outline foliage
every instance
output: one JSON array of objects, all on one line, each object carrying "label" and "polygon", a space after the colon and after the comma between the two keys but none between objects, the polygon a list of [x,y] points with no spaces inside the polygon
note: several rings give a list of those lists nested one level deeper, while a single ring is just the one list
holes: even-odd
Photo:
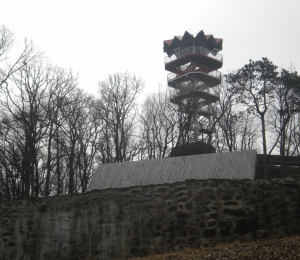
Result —
[{"label": "foliage", "polygon": [[250,60],[248,64],[245,65],[235,73],[231,73],[227,75],[227,82],[232,85],[232,90],[236,96],[238,102],[246,106],[247,112],[256,116],[259,118],[261,125],[261,132],[263,148],[265,172],[265,178],[268,178],[267,165],[267,155],[266,124],[266,114],[273,101],[274,97],[275,88],[278,80],[277,77],[278,73],[276,70],[278,66],[275,65],[266,58],[262,58],[262,60],[256,61]]}]

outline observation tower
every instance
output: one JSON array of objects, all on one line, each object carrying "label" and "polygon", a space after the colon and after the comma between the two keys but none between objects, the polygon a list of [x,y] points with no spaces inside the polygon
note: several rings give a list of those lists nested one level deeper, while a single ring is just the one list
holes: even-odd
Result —
[{"label": "observation tower", "polygon": [[[172,92],[171,102],[178,105],[179,109],[185,117],[185,125],[183,131],[181,145],[192,144],[195,146],[196,143],[200,145],[203,153],[215,152],[215,148],[208,143],[214,130],[212,126],[211,119],[212,114],[211,105],[219,100],[219,96],[215,95],[211,93],[211,88],[221,84],[221,74],[218,70],[223,66],[223,56],[218,52],[222,50],[223,40],[212,35],[205,35],[202,30],[194,36],[186,31],[183,36],[176,36],[172,39],[164,41],[164,52],[168,55],[165,59],[165,69],[170,72],[167,77],[168,86],[174,89]],[[194,152],[185,154],[196,154]]]}]

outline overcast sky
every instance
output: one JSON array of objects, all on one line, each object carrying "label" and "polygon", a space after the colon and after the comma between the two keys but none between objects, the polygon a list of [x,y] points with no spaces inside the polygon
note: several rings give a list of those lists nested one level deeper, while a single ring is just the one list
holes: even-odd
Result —
[{"label": "overcast sky", "polygon": [[1,1],[0,23],[13,31],[20,43],[24,37],[32,39],[35,45],[45,52],[54,64],[79,72],[80,87],[91,93],[96,93],[98,81],[104,78],[110,73],[130,71],[135,73],[145,81],[145,93],[157,89],[158,84],[167,85],[167,73],[164,68],[163,40],[171,39],[176,35],[183,35],[186,30],[195,35],[198,31],[203,30],[205,34],[212,34],[217,38],[223,38],[223,64],[222,73],[226,73],[241,67],[251,59],[256,60],[267,57],[277,65],[281,67],[289,67],[291,62],[300,73],[300,0],[294,0],[242,0],[179,1],[175,0],[145,1],[125,0],[111,1],[41,0],[9,0]]}]

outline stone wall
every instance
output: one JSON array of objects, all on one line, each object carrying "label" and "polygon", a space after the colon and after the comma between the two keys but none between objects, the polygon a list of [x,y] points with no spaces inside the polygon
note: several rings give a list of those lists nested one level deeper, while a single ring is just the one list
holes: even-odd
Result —
[{"label": "stone wall", "polygon": [[101,259],[124,258],[131,256],[162,252],[179,249],[183,247],[197,247],[201,245],[212,245],[216,243],[237,240],[251,240],[263,237],[275,237],[293,234],[300,234],[300,177],[285,179],[248,181],[236,180],[192,180],[172,184],[143,186],[118,189],[110,189],[75,195],[54,196],[46,199],[28,200],[19,200],[15,202],[8,202],[0,205],[0,255],[0,259]]}]

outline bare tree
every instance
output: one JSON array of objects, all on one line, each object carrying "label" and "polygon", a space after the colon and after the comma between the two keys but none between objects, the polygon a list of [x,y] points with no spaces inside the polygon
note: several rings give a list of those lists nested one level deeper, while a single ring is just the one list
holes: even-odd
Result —
[{"label": "bare tree", "polygon": [[68,174],[68,194],[78,193],[78,179],[76,175],[77,171],[76,162],[78,154],[80,138],[80,135],[85,124],[88,113],[87,109],[89,102],[90,97],[83,92],[84,91],[76,87],[65,99],[65,104],[61,109],[64,122],[61,126],[62,131],[64,140],[62,147],[66,155],[67,160]]},{"label": "bare tree", "polygon": [[18,126],[12,122],[9,118],[6,117],[1,119],[0,126],[0,200],[7,200],[19,198],[23,196],[23,192],[22,194],[24,184],[20,179],[22,171],[22,155],[23,145],[21,137],[18,131]]},{"label": "bare tree", "polygon": [[41,56],[41,53],[35,51],[32,42],[28,42],[26,38],[24,41],[24,46],[20,53],[16,57],[13,61],[10,61],[9,56],[10,52],[16,44],[15,38],[12,32],[4,26],[0,24],[0,93],[4,85],[7,84],[8,78],[12,76],[16,72],[24,67],[28,63],[40,56]]},{"label": "bare tree", "polygon": [[[223,81],[221,85],[215,88],[215,93],[221,98],[214,106],[213,110],[215,116],[221,115],[218,120],[215,120],[217,126],[221,129],[221,134],[216,131],[217,137],[222,136],[222,140],[219,144],[218,150],[227,150],[230,152],[237,150],[238,136],[238,124],[240,113],[236,107],[233,96],[232,92],[230,90],[230,86]],[[220,149],[220,143],[222,143],[222,149]]]},{"label": "bare tree", "polygon": [[[47,147],[47,158],[45,164],[46,169],[45,196],[49,196],[51,192],[51,184],[50,179],[53,174],[52,170],[56,168],[59,162],[53,163],[55,157],[58,152],[53,145],[53,141],[57,135],[61,127],[65,120],[62,113],[63,106],[67,105],[66,102],[66,98],[70,93],[76,87],[77,81],[77,76],[71,71],[67,71],[63,69],[55,66],[52,70],[53,77],[52,75],[51,83],[48,90],[49,96],[46,103],[44,104],[44,108],[47,114],[48,126],[47,137],[45,142],[45,147]],[[58,176],[55,176],[60,184],[60,179],[59,172],[57,172]],[[58,195],[60,191],[60,185],[57,185],[57,189]]]},{"label": "bare tree", "polygon": [[[12,131],[16,131],[18,136],[18,138],[15,143],[17,143],[21,152],[22,156],[21,160],[23,165],[20,168],[21,180],[23,184],[22,189],[25,197],[33,196],[38,197],[40,187],[43,180],[40,178],[38,166],[38,152],[41,148],[42,140],[46,133],[48,128],[47,117],[43,106],[48,98],[48,92],[50,69],[48,68],[45,69],[42,64],[42,60],[37,60],[27,64],[12,75],[9,82],[5,85],[4,92],[5,97],[1,100],[1,104],[7,118],[6,122],[10,123],[5,125]],[[12,147],[15,144],[11,143]]]},{"label": "bare tree", "polygon": [[143,141],[143,147],[141,152],[142,156],[141,158],[147,159],[162,158],[169,155],[170,151],[176,144],[178,136],[178,114],[174,105],[170,101],[170,96],[168,90],[163,90],[160,88],[158,92],[151,95],[152,96],[147,97],[142,106],[142,109],[140,114],[141,128],[141,137]]},{"label": "bare tree", "polygon": [[78,143],[76,165],[77,167],[78,177],[80,181],[80,191],[85,192],[88,184],[92,176],[92,174],[95,170],[98,163],[95,162],[95,157],[98,151],[98,145],[100,138],[101,133],[100,130],[101,124],[98,120],[98,115],[95,104],[95,100],[90,95],[84,100],[87,106],[86,107],[84,117],[82,123],[78,129]]},{"label": "bare tree", "polygon": [[135,132],[135,127],[137,110],[135,102],[144,85],[141,79],[137,78],[136,76],[129,73],[116,73],[110,75],[104,80],[99,82],[99,88],[98,92],[100,96],[97,106],[102,122],[102,133],[105,139],[102,146],[102,157],[106,159],[102,162],[119,162],[131,160],[136,156],[139,151],[139,142],[136,141]]},{"label": "bare tree", "polygon": [[257,132],[257,123],[254,117],[249,114],[250,113],[244,112],[240,115],[239,120],[239,135],[240,145],[239,149],[242,150],[250,150],[254,149],[258,137]]},{"label": "bare tree", "polygon": [[238,72],[227,74],[227,82],[231,84],[234,88],[239,102],[246,106],[249,113],[256,115],[259,119],[261,124],[262,142],[263,146],[264,162],[264,177],[268,179],[267,158],[267,152],[266,125],[266,114],[274,98],[275,89],[277,82],[277,78],[278,72],[276,71],[277,67],[271,62],[266,58],[262,58],[262,60],[256,61],[251,61],[242,68],[237,71]]},{"label": "bare tree", "polygon": [[279,146],[279,150],[281,157],[281,173],[283,177],[285,173],[285,156],[289,155],[292,148],[291,136],[294,135],[295,130],[291,121],[295,120],[295,113],[299,112],[299,106],[300,98],[295,89],[300,83],[300,78],[296,71],[288,71],[283,69],[279,76],[279,81],[274,94],[275,98],[271,108],[273,108],[272,113],[270,120],[273,127],[273,134],[275,137],[275,141],[270,152],[270,154],[275,147]]}]

